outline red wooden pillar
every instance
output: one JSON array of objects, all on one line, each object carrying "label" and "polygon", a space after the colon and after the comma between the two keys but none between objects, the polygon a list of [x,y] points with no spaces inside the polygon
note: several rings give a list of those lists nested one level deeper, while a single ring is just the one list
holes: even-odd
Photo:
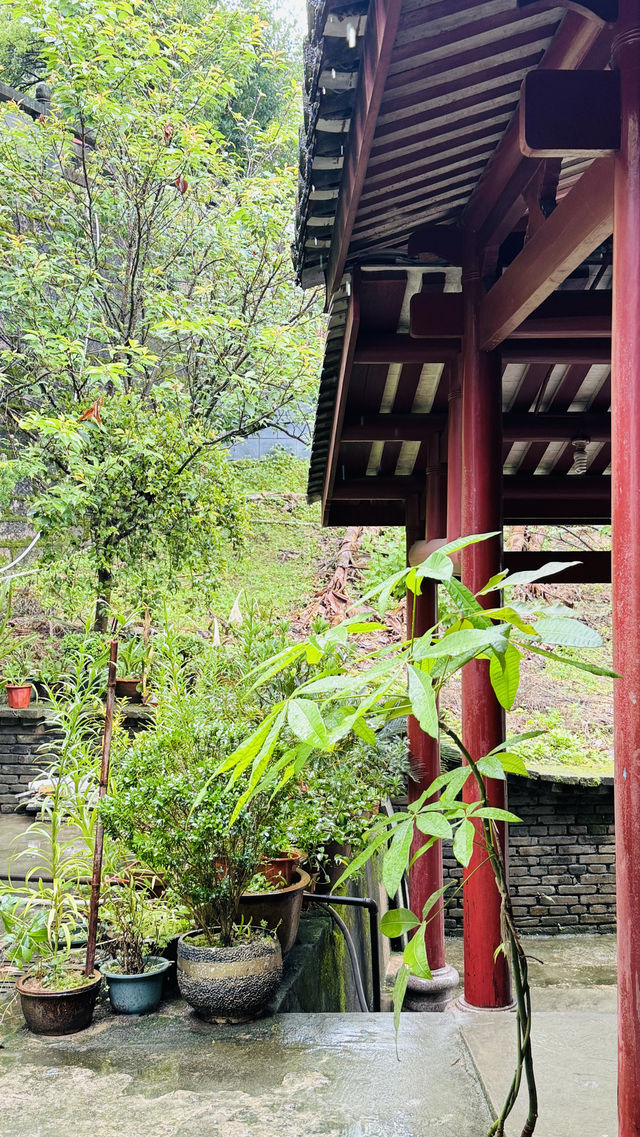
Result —
[{"label": "red wooden pillar", "polygon": [[[462,535],[498,531],[501,535],[470,547],[462,552],[462,581],[475,594],[501,566],[502,538],[502,451],[501,369],[498,355],[479,351],[477,333],[477,310],[482,291],[478,259],[471,234],[463,271],[464,323],[462,371]],[[500,1008],[511,1004],[510,977],[504,953],[494,958],[498,945],[502,942],[499,895],[478,821],[474,854],[463,878],[465,1001],[475,1007]],[[480,758],[504,739],[504,715],[491,688],[488,661],[471,661],[462,671],[462,727],[464,744],[474,758]],[[488,779],[487,791],[491,804],[505,808],[506,782]],[[465,788],[465,801],[475,800],[478,792],[474,779],[470,777]],[[494,606],[497,596],[483,598],[486,606]],[[506,833],[500,834],[505,848]]]},{"label": "red wooden pillar", "polygon": [[618,1089],[619,1137],[640,1137],[640,642],[638,630],[640,626],[640,0],[620,0],[619,21],[613,48],[613,60],[621,75],[621,148],[615,159],[612,355],[612,559],[614,666],[622,677],[614,682],[615,784],[618,949]]},{"label": "red wooden pillar", "polygon": [[[440,773],[439,742],[423,732],[414,716],[409,716],[407,729],[412,775],[408,783],[408,799],[414,802]],[[409,869],[409,891],[411,908],[420,919],[426,900],[443,885],[442,849],[439,840]],[[426,519],[425,529],[427,541],[444,537],[446,523],[445,481],[437,453],[427,472]],[[408,634],[419,637],[436,624],[438,607],[437,586],[432,581],[423,581],[421,594],[415,597],[408,592]],[[434,910],[426,931],[427,955],[432,972],[445,967],[444,908],[441,901]],[[413,856],[425,842],[425,838],[417,833],[410,852]]]},{"label": "red wooden pillar", "polygon": [[462,459],[462,416],[461,393],[461,360],[457,358],[451,366],[449,380],[448,411],[447,460],[447,522],[446,533],[448,542],[458,539],[461,533],[461,481]]}]

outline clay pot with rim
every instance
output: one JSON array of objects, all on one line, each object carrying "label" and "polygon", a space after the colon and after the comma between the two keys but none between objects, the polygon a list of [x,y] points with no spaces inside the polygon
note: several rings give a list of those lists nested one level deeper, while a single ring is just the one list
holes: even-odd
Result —
[{"label": "clay pot with rim", "polygon": [[177,965],[178,984],[182,996],[200,1018],[210,1022],[237,1023],[249,1021],[260,1016],[276,993],[282,977],[282,954],[278,939],[264,934],[242,935],[229,947],[217,947],[194,943],[193,939],[201,935],[197,930],[182,935],[178,942]]},{"label": "clay pot with rim", "polygon": [[16,709],[26,709],[29,707],[32,693],[32,685],[28,683],[26,684],[6,684],[7,699],[9,707]]},{"label": "clay pot with rim", "polygon": [[307,872],[299,868],[294,871],[292,883],[286,887],[262,892],[248,892],[243,894],[237,914],[257,927],[264,921],[268,928],[275,930],[284,956],[293,946],[297,936],[304,891],[308,890],[311,878]]},{"label": "clay pot with rim", "polygon": [[143,702],[142,694],[140,689],[142,684],[142,678],[116,678],[116,698],[124,699],[134,704]]},{"label": "clay pot with rim", "polygon": [[[22,976],[17,980],[16,985],[27,1027],[34,1033],[42,1035],[63,1035],[77,1032],[88,1027],[92,1020],[96,999],[103,978],[96,968],[92,978],[81,986],[59,991],[49,991],[40,986],[35,976],[30,975]],[[79,965],[73,971],[81,972],[83,968]]]},{"label": "clay pot with rim", "polygon": [[304,853],[298,849],[291,849],[270,858],[266,858],[261,862],[259,871],[264,875],[268,882],[277,887],[284,885],[288,886],[292,884],[295,872],[304,858]]}]

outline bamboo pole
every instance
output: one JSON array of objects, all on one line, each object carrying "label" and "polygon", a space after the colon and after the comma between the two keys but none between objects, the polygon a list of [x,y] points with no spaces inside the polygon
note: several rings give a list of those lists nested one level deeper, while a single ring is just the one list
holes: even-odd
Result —
[{"label": "bamboo pole", "polygon": [[[86,977],[94,974],[103,852],[104,838],[104,827],[98,815],[95,831],[93,866],[85,972]],[[106,703],[98,802],[106,795],[108,783],[110,754],[115,701],[116,670],[118,647],[118,639],[112,639],[110,647],[110,652]]]}]

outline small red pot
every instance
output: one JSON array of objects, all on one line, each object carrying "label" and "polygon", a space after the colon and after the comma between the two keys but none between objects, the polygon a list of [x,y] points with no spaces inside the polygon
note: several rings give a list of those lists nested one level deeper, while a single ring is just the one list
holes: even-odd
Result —
[{"label": "small red pot", "polygon": [[29,707],[32,691],[32,684],[16,685],[7,684],[6,687],[8,703],[9,707],[16,709],[25,709]]},{"label": "small red pot", "polygon": [[294,876],[304,856],[300,850],[293,849],[282,853],[276,857],[265,859],[260,866],[260,870],[268,882],[279,888],[284,883],[287,888],[293,883]]}]

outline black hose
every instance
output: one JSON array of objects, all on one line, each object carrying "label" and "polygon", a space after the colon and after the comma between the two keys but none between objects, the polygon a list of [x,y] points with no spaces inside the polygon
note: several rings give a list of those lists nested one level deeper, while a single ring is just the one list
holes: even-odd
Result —
[{"label": "black hose", "polygon": [[304,900],[319,904],[323,904],[329,908],[333,905],[344,905],[368,910],[370,923],[371,961],[373,996],[373,1008],[365,1007],[365,1011],[371,1009],[375,1012],[381,1012],[381,985],[378,931],[378,906],[376,901],[368,897],[339,896],[330,894],[303,893]]},{"label": "black hose", "polygon": [[358,961],[354,943],[350,933],[346,925],[342,919],[331,905],[327,903],[326,908],[332,918],[342,932],[344,937],[351,961],[357,995],[361,1011],[366,1014],[369,1010],[364,990]]}]

